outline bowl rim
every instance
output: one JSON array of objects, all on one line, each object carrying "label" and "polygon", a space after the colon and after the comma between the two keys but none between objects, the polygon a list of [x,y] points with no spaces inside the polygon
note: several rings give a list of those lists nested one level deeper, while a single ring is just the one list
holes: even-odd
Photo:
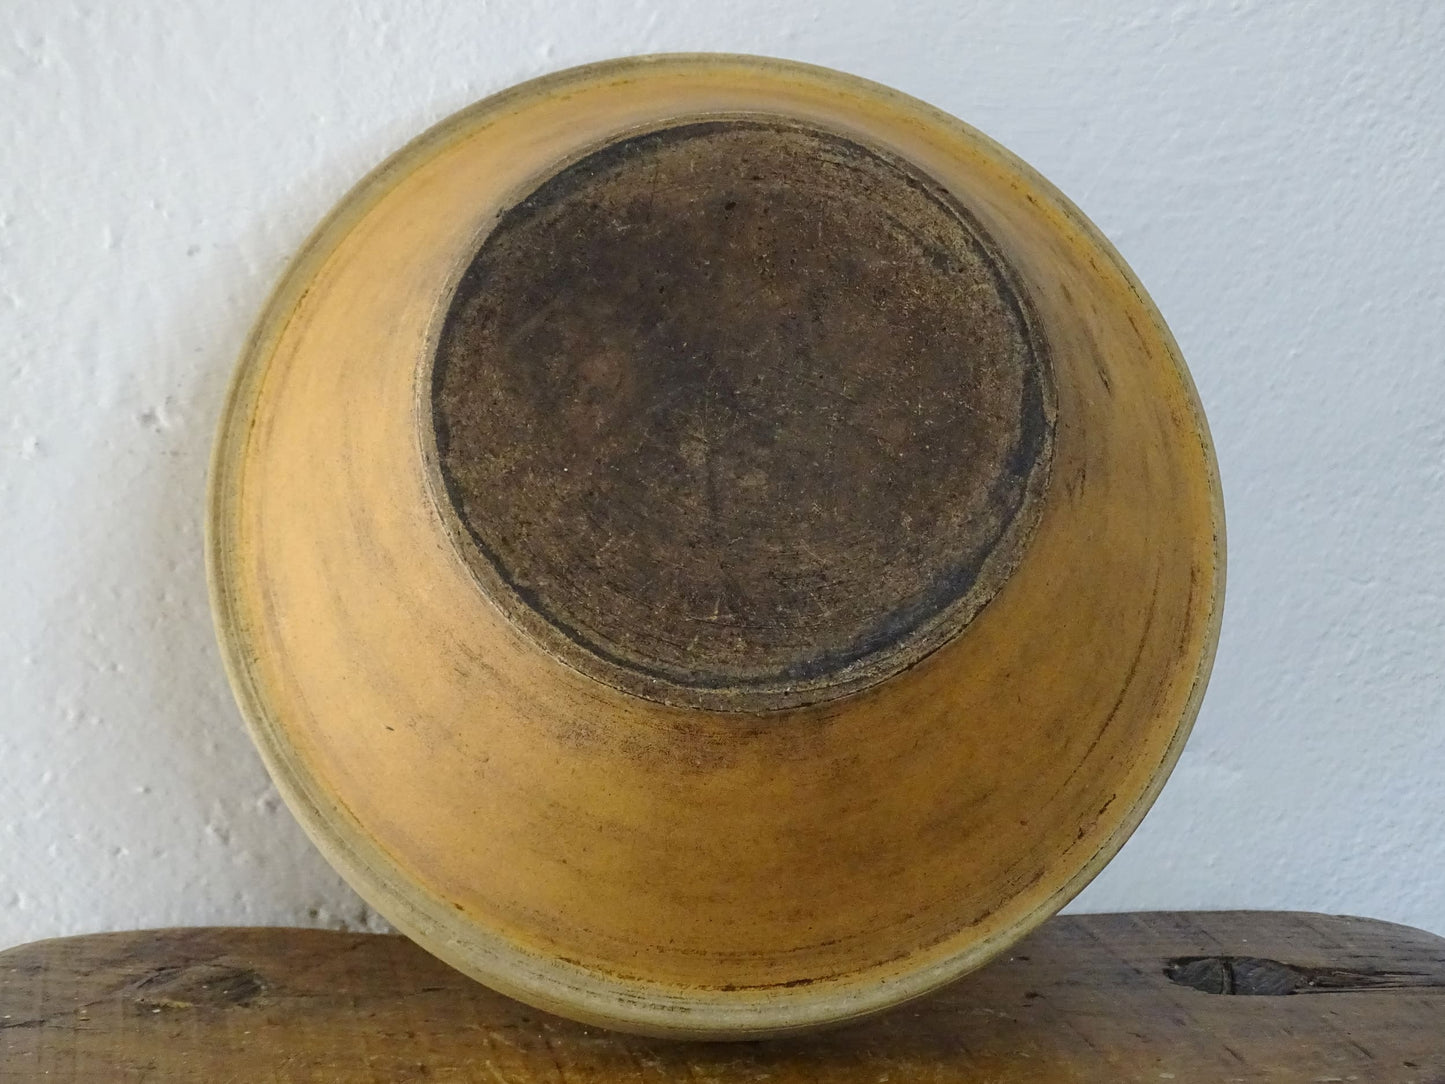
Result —
[{"label": "bowl rim", "polygon": [[[415,137],[364,176],[317,225],[280,274],[245,342],[222,408],[210,459],[205,526],[206,571],[213,620],[225,670],[245,723],[278,790],[310,838],[359,894],[398,928],[430,952],[494,989],[539,1007],[603,1026],[653,1035],[741,1039],[774,1036],[868,1016],[930,992],[983,964],[1035,929],[1081,891],[1116,854],[1150,809],[1178,760],[1196,718],[1215,657],[1221,627],[1226,573],[1224,507],[1217,460],[1197,389],[1171,332],[1136,276],[1106,237],[1070,200],[1016,155],[959,119],[893,88],[822,66],[779,58],[736,53],[680,52],[621,57],[568,68],[522,82],[464,107]],[[727,1009],[691,1008],[682,1020],[676,1008],[621,995],[619,983],[602,977],[578,985],[578,968],[558,965],[497,939],[527,965],[480,967],[473,953],[436,925],[378,846],[338,830],[333,810],[320,807],[301,769],[276,736],[282,731],[259,685],[237,613],[229,567],[239,465],[259,393],[259,377],[309,281],[342,237],[402,178],[489,115],[596,82],[669,66],[696,71],[727,67],[809,79],[854,96],[872,99],[979,143],[1006,165],[1020,182],[1046,195],[1132,289],[1172,362],[1203,451],[1214,536],[1212,590],[1201,626],[1201,649],[1183,709],[1158,766],[1099,849],[1050,895],[1012,924],[922,968],[857,987],[834,988]]]}]

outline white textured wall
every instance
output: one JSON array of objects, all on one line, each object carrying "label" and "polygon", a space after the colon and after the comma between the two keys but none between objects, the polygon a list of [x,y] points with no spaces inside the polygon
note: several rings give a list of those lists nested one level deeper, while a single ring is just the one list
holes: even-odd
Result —
[{"label": "white textured wall", "polygon": [[1088,909],[1249,906],[1349,911],[1445,930],[1445,84],[1445,7],[1428,2],[1089,3],[843,2],[716,0],[196,3],[131,0],[6,0],[0,7],[0,934],[0,943],[94,929],[192,923],[379,923],[314,853],[277,799],[244,734],[213,647],[203,577],[200,526],[208,445],[232,362],[271,282],[314,223],[366,169],[418,131],[471,100],[554,68],[619,54],[686,49],[762,52],[819,62],[890,83],[958,114],[1020,153],[1069,193],[1111,236],[1152,292],[1189,357],[1216,434],[1227,496],[1231,568],[1226,623],[1212,689],[1183,761],[1142,830],[1079,902]]}]

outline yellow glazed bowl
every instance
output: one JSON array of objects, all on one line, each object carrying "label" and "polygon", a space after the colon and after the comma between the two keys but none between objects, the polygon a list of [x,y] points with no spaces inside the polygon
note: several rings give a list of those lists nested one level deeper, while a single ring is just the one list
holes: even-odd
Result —
[{"label": "yellow glazed bowl", "polygon": [[618,1029],[682,1037],[753,1038],[849,1020],[923,994],[992,958],[1065,904],[1115,853],[1159,792],[1198,710],[1218,636],[1224,577],[1223,507],[1206,422],[1178,348],[1144,290],[1096,227],[1028,166],[967,125],[898,92],[818,67],[739,55],[674,55],[604,62],[534,80],[461,111],[404,148],[345,197],[288,269],[245,349],[215,447],[207,552],[219,638],[238,701],[279,790],[324,854],[374,907],[423,946],[491,987],[553,1012]]}]

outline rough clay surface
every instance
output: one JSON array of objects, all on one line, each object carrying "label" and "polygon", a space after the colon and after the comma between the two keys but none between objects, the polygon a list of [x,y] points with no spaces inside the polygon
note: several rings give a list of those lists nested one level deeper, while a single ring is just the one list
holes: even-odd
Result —
[{"label": "rough clay surface", "polygon": [[750,712],[816,702],[885,680],[953,637],[997,591],[1021,558],[1047,486],[1053,422],[1051,368],[1022,287],[968,211],[905,163],[837,135],[753,117],[665,127],[597,149],[541,184],[502,216],[460,280],[440,333],[431,380],[436,483],[459,516],[458,545],[491,596],[555,653],[590,676],[656,701]]},{"label": "rough clay surface", "polygon": [[626,53],[703,48],[779,54],[842,68],[894,85],[968,119],[1042,170],[1112,237],[1157,300],[1191,364],[1218,443],[1229,514],[1229,601],[1214,680],[1190,746],[1146,824],[1078,903],[1089,909],[1276,907],[1369,914],[1445,932],[1445,543],[1445,366],[1440,349],[1445,273],[1445,10],[1429,4],[1153,3],[1081,11],[1055,4],[669,3],[515,5],[368,1],[230,5],[11,0],[0,33],[0,599],[0,944],[86,930],[192,923],[376,924],[280,807],[232,706],[209,628],[200,535],[207,450],[231,367],[267,291],[312,226],[363,172],[423,127],[475,98],[564,65]]}]

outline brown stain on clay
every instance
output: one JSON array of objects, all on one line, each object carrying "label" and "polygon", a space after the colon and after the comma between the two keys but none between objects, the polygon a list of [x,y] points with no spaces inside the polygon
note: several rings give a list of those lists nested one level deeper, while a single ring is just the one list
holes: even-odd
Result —
[{"label": "brown stain on clay", "polygon": [[958,633],[1008,578],[1036,522],[1049,471],[1053,432],[1053,373],[1023,288],[975,217],[905,162],[836,134],[775,120],[736,118],[679,125],[615,141],[563,168],[503,213],[460,280],[446,313],[432,371],[431,416],[439,480],[461,524],[461,551],[493,598],[548,648],[585,673],[653,700],[722,709],[760,710],[826,699],[883,680]]}]

